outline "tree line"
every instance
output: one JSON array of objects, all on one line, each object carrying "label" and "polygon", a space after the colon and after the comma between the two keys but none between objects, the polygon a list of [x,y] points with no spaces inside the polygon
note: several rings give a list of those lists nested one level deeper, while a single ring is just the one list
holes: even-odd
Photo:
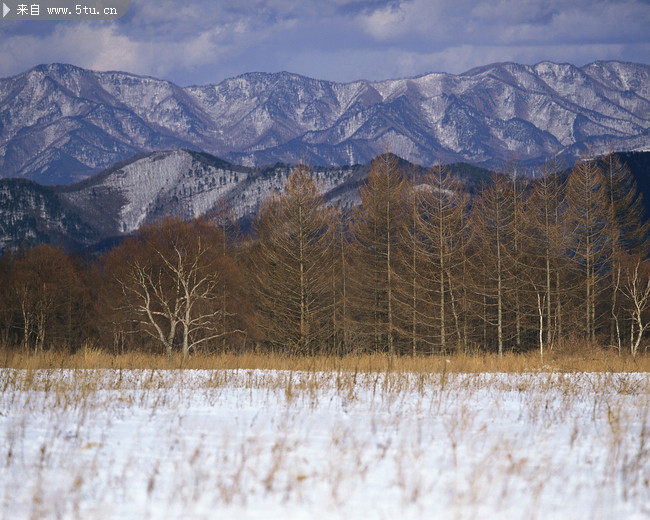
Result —
[{"label": "tree line", "polygon": [[628,169],[615,156],[579,161],[567,175],[551,160],[532,177],[519,174],[516,163],[509,164],[471,195],[440,163],[429,169],[424,177],[402,169],[395,155],[385,154],[373,160],[368,178],[359,191],[361,204],[347,211],[325,201],[307,166],[296,166],[281,193],[273,193],[260,209],[249,237],[238,234],[228,211],[187,222],[172,217],[144,227],[110,251],[92,260],[79,258],[47,245],[5,253],[0,260],[0,340],[7,347],[36,352],[51,348],[75,350],[88,343],[117,353],[134,350],[175,353],[269,350],[304,355],[382,352],[393,355],[423,355],[455,352],[547,350],[566,338],[579,338],[636,355],[647,350],[643,335],[650,326],[650,264],[648,258],[648,230],[641,199]]}]

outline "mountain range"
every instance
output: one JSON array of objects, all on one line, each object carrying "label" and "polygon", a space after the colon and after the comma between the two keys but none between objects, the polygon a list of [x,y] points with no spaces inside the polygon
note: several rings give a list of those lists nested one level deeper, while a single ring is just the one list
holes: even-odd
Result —
[{"label": "mountain range", "polygon": [[[183,149],[215,155],[240,166],[230,166],[241,178],[253,170],[244,169],[277,162],[292,163],[302,160],[314,166],[348,166],[367,163],[386,149],[415,164],[427,166],[440,159],[443,163],[464,162],[491,168],[514,156],[524,163],[538,163],[552,153],[564,154],[569,163],[589,148],[594,154],[602,151],[650,149],[650,65],[606,61],[582,66],[544,62],[532,66],[509,63],[494,64],[457,75],[438,73],[413,78],[370,82],[334,83],[287,73],[250,73],[212,85],[183,87],[163,80],[120,72],[99,72],[62,64],[41,65],[13,77],[0,79],[0,177],[30,179],[43,185],[72,184],[135,156],[163,150]],[[186,151],[176,159],[190,160]]]}]

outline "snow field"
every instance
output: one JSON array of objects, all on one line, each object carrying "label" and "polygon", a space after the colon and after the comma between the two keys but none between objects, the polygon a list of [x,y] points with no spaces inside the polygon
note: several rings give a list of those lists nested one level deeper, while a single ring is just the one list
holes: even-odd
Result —
[{"label": "snow field", "polygon": [[0,375],[0,518],[365,518],[569,518],[574,519],[647,518],[650,512],[650,379],[647,374],[437,374],[285,372],[256,370],[224,371],[1,370]]}]

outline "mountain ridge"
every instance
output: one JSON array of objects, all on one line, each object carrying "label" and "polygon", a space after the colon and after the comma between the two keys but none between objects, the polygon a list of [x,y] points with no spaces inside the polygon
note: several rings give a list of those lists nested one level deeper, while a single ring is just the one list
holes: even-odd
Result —
[{"label": "mountain ridge", "polygon": [[0,79],[0,176],[29,178],[44,184],[71,184],[135,155],[154,151],[183,148],[207,153],[244,166],[259,166],[276,162],[295,163],[300,159],[317,166],[365,164],[387,148],[413,163],[427,166],[439,160],[444,163],[463,162],[492,167],[515,155],[523,162],[535,163],[554,152],[563,153],[569,163],[585,151],[631,150],[650,146],[650,65],[600,60],[582,67],[545,61],[532,66],[509,62],[478,67],[461,74],[431,73],[411,78],[340,83],[310,78],[292,73],[248,73],[214,84],[183,87],[164,80],[117,71],[101,72],[64,64],[43,64],[17,75]]},{"label": "mountain ridge", "polygon": [[[76,250],[101,248],[103,244],[114,244],[122,238],[135,232],[143,225],[152,223],[166,217],[178,217],[187,220],[200,216],[210,216],[225,210],[246,230],[262,205],[272,192],[281,190],[295,166],[284,163],[252,168],[236,165],[202,152],[180,149],[151,152],[117,164],[94,176],[72,185],[46,186],[24,179],[0,179],[0,251],[40,243],[48,243]],[[370,170],[370,164],[350,166],[310,168],[312,175],[319,185],[326,202],[346,210],[360,203],[358,189],[366,180]],[[646,212],[650,216],[650,152],[627,152],[617,154],[623,163],[627,163],[644,197]],[[448,165],[449,172],[460,180],[465,190],[471,193],[492,176],[492,171],[464,163]],[[426,169],[398,157],[399,167],[416,180],[424,176]]]},{"label": "mountain ridge", "polygon": [[[153,152],[124,161],[94,176],[71,185],[45,186],[26,179],[0,179],[0,251],[28,244],[50,243],[73,249],[92,247],[103,242],[111,243],[136,231],[143,225],[171,216],[188,220],[227,208],[233,218],[245,227],[250,224],[262,203],[274,191],[281,191],[294,166],[282,163],[253,168],[234,165],[205,153],[181,149]],[[359,203],[358,190],[370,171],[370,164],[352,166],[311,168],[311,174],[318,183],[326,201],[345,209]],[[468,185],[489,172],[479,168],[461,165],[458,169],[460,175],[470,179]],[[400,159],[402,166],[412,172],[424,170]]]}]

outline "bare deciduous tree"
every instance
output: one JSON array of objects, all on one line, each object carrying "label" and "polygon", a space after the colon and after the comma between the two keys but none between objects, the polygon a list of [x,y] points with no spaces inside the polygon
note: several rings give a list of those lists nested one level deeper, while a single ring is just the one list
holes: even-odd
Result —
[{"label": "bare deciduous tree", "polygon": [[195,350],[226,335],[244,332],[240,329],[222,330],[222,315],[227,311],[222,306],[222,289],[229,277],[236,276],[236,271],[229,258],[223,255],[223,234],[217,227],[201,218],[188,223],[177,219],[166,219],[160,223],[145,227],[133,238],[127,240],[108,255],[104,262],[121,289],[123,307],[127,309],[142,330],[160,342],[169,358],[178,344],[184,361],[190,351]]},{"label": "bare deciduous tree", "polygon": [[647,260],[644,262],[638,257],[634,258],[630,258],[625,262],[619,263],[617,275],[621,276],[620,289],[623,294],[627,299],[630,309],[630,320],[631,324],[630,333],[630,352],[635,358],[638,353],[645,331],[650,328],[650,317],[647,312],[650,307],[650,265]]},{"label": "bare deciduous tree", "polygon": [[47,245],[39,245],[28,250],[23,254],[17,256],[14,261],[11,289],[13,295],[12,300],[19,311],[23,346],[26,350],[33,346],[34,351],[42,351],[46,344],[46,338],[50,335],[50,342],[60,346],[65,343],[70,344],[72,332],[72,322],[76,320],[75,314],[82,311],[76,307],[81,291],[78,273],[70,257],[60,249]]}]

